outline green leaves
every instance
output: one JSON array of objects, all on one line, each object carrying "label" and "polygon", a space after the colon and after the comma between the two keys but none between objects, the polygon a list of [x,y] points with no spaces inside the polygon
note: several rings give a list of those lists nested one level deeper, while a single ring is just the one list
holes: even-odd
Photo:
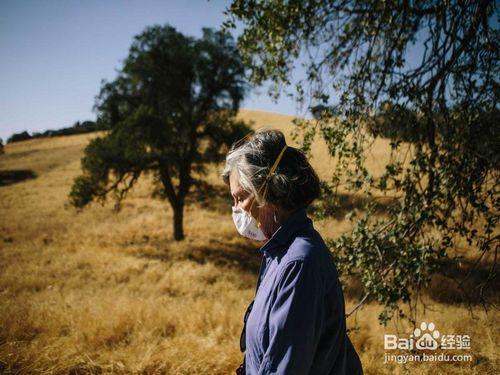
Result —
[{"label": "green leaves", "polygon": [[70,203],[74,206],[78,208],[82,208],[92,201],[98,193],[98,184],[94,183],[89,176],[79,176],[74,179],[74,181],[69,197]]},{"label": "green leaves", "polygon": [[433,240],[414,240],[411,235],[416,229],[412,228],[415,224],[422,225],[423,221],[417,210],[410,210],[406,216],[395,210],[388,219],[371,221],[372,211],[368,209],[368,213],[356,220],[354,216],[346,215],[353,223],[352,232],[348,235],[343,235],[334,240],[329,240],[328,244],[332,249],[339,271],[341,275],[358,275],[363,285],[365,294],[369,295],[369,300],[374,300],[384,305],[384,309],[379,317],[381,322],[385,324],[399,308],[398,301],[410,302],[411,291],[423,288],[427,285],[430,275],[442,257],[433,246]]}]

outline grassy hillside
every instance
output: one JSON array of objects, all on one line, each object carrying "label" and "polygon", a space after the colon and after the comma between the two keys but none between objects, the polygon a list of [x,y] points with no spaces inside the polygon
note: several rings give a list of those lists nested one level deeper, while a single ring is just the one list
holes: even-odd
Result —
[{"label": "grassy hillside", "polygon": [[[213,168],[206,179],[214,188],[212,193],[193,192],[185,211],[185,241],[176,244],[172,239],[172,213],[168,203],[150,198],[151,180],[143,177],[126,199],[120,212],[114,214],[112,199],[103,206],[95,204],[79,214],[66,203],[73,178],[80,173],[80,160],[84,147],[98,133],[26,141],[7,145],[0,159],[2,182],[0,186],[0,372],[43,373],[103,373],[231,374],[240,362],[239,339],[245,309],[253,297],[260,260],[257,243],[250,242],[237,234],[231,218],[228,191],[218,177],[222,167]],[[366,305],[348,320],[352,341],[360,353],[366,374],[470,374],[498,373],[499,316],[495,310],[485,313],[480,305],[472,307],[473,317],[465,304],[454,299],[453,288],[442,280],[436,279],[425,297],[428,307],[420,315],[422,320],[433,321],[441,333],[470,334],[473,361],[450,363],[384,364],[383,334],[399,332],[407,337],[412,329],[403,321],[393,321],[387,327],[379,326],[377,319],[380,307],[375,304]],[[266,112],[242,111],[241,117],[254,121],[254,127],[278,128],[290,134],[292,117]],[[350,228],[342,216],[314,223],[324,237],[333,237]],[[325,178],[333,169],[324,146],[319,140],[314,147],[312,163]],[[380,141],[375,146],[369,161],[373,169],[381,168],[388,155],[388,142]],[[355,285],[346,285],[347,311],[356,304],[358,295]]]}]

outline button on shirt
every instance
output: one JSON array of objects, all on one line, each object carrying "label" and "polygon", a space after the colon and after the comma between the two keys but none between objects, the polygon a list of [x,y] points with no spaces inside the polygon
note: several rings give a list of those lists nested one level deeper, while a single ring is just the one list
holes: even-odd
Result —
[{"label": "button on shirt", "polygon": [[264,245],[260,249],[263,256],[254,302],[247,320],[245,339],[246,348],[245,359],[246,375],[276,374],[347,375],[363,374],[359,358],[346,333],[344,298],[332,255],[320,235],[313,227],[311,219],[307,217],[305,209],[300,209],[292,214]]}]

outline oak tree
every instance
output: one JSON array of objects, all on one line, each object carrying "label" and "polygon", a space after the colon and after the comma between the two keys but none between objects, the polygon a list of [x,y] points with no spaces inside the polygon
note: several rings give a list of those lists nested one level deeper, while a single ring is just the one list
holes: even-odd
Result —
[{"label": "oak tree", "polygon": [[104,136],[92,140],[85,149],[85,154],[81,161],[83,173],[75,179],[69,197],[72,205],[82,208],[94,200],[104,201],[107,195],[112,194],[116,197],[116,208],[143,173],[152,173],[156,184],[173,209],[173,230],[175,241],[184,239],[183,214],[186,197],[194,181],[193,172],[205,173],[207,164],[221,161],[228,146],[248,132],[248,126],[234,118],[247,89],[244,67],[231,34],[204,28],[202,38],[187,37],[169,25],[148,27],[133,40],[128,56],[114,81],[104,82],[96,99],[97,123],[108,130]]}]

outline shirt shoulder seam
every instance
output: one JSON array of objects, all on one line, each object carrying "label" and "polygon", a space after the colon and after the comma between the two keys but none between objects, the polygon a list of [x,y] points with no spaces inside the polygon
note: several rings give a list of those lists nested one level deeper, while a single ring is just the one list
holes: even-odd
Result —
[{"label": "shirt shoulder seam", "polygon": [[[282,266],[278,273],[277,278],[278,283],[280,283],[283,278],[288,267],[294,263],[301,263],[305,265],[308,263],[311,263],[310,258],[296,257],[295,257],[291,259],[287,259],[286,261]],[[305,272],[305,270],[301,270],[300,272]],[[313,276],[316,277],[316,275]]]}]

